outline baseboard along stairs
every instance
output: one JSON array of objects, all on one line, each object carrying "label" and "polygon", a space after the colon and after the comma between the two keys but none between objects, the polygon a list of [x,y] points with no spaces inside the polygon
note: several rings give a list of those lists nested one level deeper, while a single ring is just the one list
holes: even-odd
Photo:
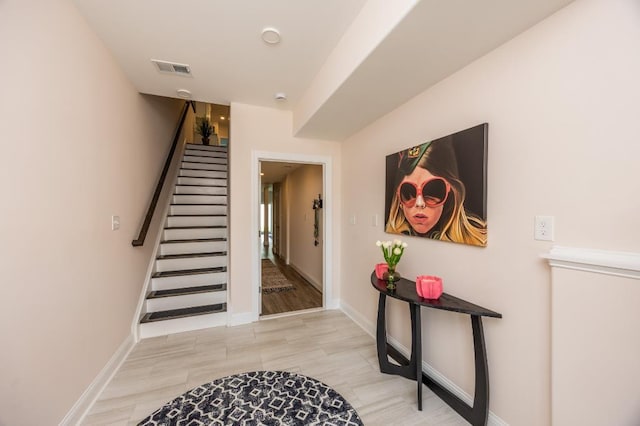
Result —
[{"label": "baseboard along stairs", "polygon": [[157,255],[139,326],[139,338],[145,338],[227,324],[227,250],[228,246],[227,207],[227,147],[187,144],[180,168]]}]

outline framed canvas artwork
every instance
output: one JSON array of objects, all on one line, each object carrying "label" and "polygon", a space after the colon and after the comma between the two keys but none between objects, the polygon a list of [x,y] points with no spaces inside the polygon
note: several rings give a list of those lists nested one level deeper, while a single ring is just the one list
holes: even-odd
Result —
[{"label": "framed canvas artwork", "polygon": [[402,234],[485,247],[487,243],[487,147],[488,123],[480,125],[386,156],[385,225],[385,233]]}]

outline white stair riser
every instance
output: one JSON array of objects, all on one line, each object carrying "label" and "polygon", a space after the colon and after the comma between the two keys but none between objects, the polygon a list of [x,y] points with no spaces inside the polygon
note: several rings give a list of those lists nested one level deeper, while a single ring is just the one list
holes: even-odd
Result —
[{"label": "white stair riser", "polygon": [[227,171],[227,166],[225,165],[215,164],[199,163],[187,162],[183,161],[180,168],[187,169],[194,169],[214,171]]},{"label": "white stair riser", "polygon": [[161,244],[160,251],[162,255],[187,254],[190,253],[207,253],[223,251],[227,251],[227,241],[208,241],[204,242],[167,243]]},{"label": "white stair riser", "polygon": [[227,226],[227,216],[171,216],[167,218],[167,227],[177,227],[200,226]]},{"label": "white stair riser", "polygon": [[171,205],[170,208],[170,215],[200,215],[204,214],[217,215],[223,215],[227,213],[226,206],[222,205]]},{"label": "white stair riser", "polygon": [[186,149],[184,155],[187,156],[208,157],[217,158],[227,158],[228,156],[226,152],[216,151],[207,151],[191,149]]},{"label": "white stair riser", "polygon": [[160,259],[156,260],[156,267],[155,271],[160,272],[186,270],[226,266],[227,261],[226,256],[201,256],[203,257],[168,259]]},{"label": "white stair riser", "polygon": [[177,185],[175,188],[175,194],[187,194],[210,195],[227,195],[227,187],[205,186],[191,186]]},{"label": "white stair riser", "polygon": [[144,323],[139,325],[139,337],[142,339],[176,333],[213,327],[226,325],[228,316],[227,312],[202,315],[154,322]]},{"label": "white stair riser", "polygon": [[219,291],[217,292],[210,292],[193,294],[176,296],[165,297],[150,299],[146,299],[146,312],[154,312],[198,306],[225,303],[227,302],[227,298],[226,291]]},{"label": "white stair riser", "polygon": [[164,229],[164,240],[177,240],[192,239],[215,238],[227,238],[227,228],[195,228],[191,229]]},{"label": "white stair riser", "polygon": [[161,290],[166,290],[189,287],[207,285],[223,284],[227,283],[227,272],[211,272],[213,273],[175,276],[158,278],[152,278],[151,289],[156,291]]},{"label": "white stair riser", "polygon": [[191,144],[190,144],[186,144],[186,149],[192,149],[210,151],[227,153],[228,148],[226,147],[214,145]]},{"label": "white stair riser", "polygon": [[227,165],[227,159],[225,158],[207,156],[203,156],[185,155],[182,161],[189,162],[193,162],[213,164],[220,164]]},{"label": "white stair riser", "polygon": [[199,170],[181,169],[178,176],[185,177],[193,177],[214,178],[218,178],[227,179],[227,171],[215,171]]},{"label": "white stair riser", "polygon": [[192,177],[178,177],[178,185],[200,185],[223,186],[227,186],[227,179],[212,179]]},{"label": "white stair riser", "polygon": [[227,196],[223,195],[188,195],[184,194],[182,195],[174,195],[172,199],[172,204],[226,204],[227,200]]}]

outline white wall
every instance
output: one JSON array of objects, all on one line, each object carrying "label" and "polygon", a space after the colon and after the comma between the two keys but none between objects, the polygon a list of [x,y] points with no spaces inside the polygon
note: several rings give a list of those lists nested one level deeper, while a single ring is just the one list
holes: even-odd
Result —
[{"label": "white wall", "polygon": [[323,246],[323,215],[324,209],[319,209],[319,230],[318,245],[314,246],[314,217],[313,202],[323,191],[322,165],[303,165],[287,176],[289,221],[290,225],[290,265],[300,273],[317,288],[322,292]]},{"label": "white wall", "polygon": [[[344,265],[341,276],[341,300],[373,327],[378,297],[368,282],[369,275],[381,256],[374,242],[390,236],[383,232],[383,224],[371,227],[372,214],[384,215],[384,155],[485,122],[489,122],[488,199],[488,248],[484,248],[406,237],[409,246],[398,268],[408,278],[427,272],[444,277],[445,291],[502,313],[504,319],[485,319],[491,386],[491,410],[509,424],[521,426],[550,424],[550,270],[538,256],[549,249],[550,243],[533,241],[533,218],[541,214],[555,216],[557,244],[637,252],[640,181],[638,162],[640,155],[638,111],[640,63],[640,3],[632,0],[585,0],[576,2],[427,91],[347,140],[343,146],[342,158],[359,160],[343,162],[342,198],[344,215],[342,221]],[[467,316],[424,310],[424,360],[469,393],[473,393],[473,360],[469,322]],[[390,304],[390,334],[408,347],[410,329],[406,307],[399,303]],[[356,215],[356,225],[350,225],[346,218]],[[603,306],[605,316],[613,308]]]},{"label": "white wall", "polygon": [[[179,112],[180,104],[138,94],[69,1],[32,1],[8,0],[0,2],[0,56],[4,65],[2,73],[3,93],[0,99],[0,179],[3,183],[3,202],[0,211],[0,264],[2,293],[0,303],[0,425],[57,425],[130,333],[131,322],[146,271],[152,247],[132,248],[131,241],[136,237],[164,159]],[[121,230],[111,231],[111,215],[121,216]],[[155,237],[151,231],[147,238],[153,241]]]},{"label": "white wall", "polygon": [[[340,209],[340,156],[341,144],[334,142],[292,137],[292,116],[291,112],[237,103],[231,103],[230,152],[230,272],[230,311],[233,318],[248,318],[252,311],[252,278],[259,272],[250,267],[252,255],[258,240],[257,229],[258,217],[251,217],[251,204],[258,200],[252,200],[251,190],[252,184],[251,178],[252,156],[253,151],[261,151],[285,154],[289,153],[310,156],[330,157],[333,166],[332,189],[334,196],[330,203],[326,203],[325,214],[330,210],[338,224]],[[332,254],[333,267],[331,273],[334,297],[339,297],[339,280],[341,232],[339,227],[334,227]]]}]

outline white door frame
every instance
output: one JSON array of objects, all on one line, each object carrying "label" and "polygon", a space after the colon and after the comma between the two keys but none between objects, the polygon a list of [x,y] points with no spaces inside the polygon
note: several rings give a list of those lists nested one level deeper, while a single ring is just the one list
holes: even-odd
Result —
[{"label": "white door frame", "polygon": [[261,245],[259,236],[260,224],[259,206],[260,176],[260,161],[275,161],[321,165],[323,169],[323,218],[324,222],[323,231],[323,276],[322,280],[323,296],[323,309],[333,308],[332,290],[333,286],[332,275],[333,268],[332,261],[333,242],[332,233],[333,212],[332,207],[332,158],[327,156],[261,151],[252,151],[251,174],[251,209],[253,241],[253,246],[251,258],[252,272],[251,276],[252,314],[253,321],[259,321],[261,297],[259,290],[261,279]]}]

